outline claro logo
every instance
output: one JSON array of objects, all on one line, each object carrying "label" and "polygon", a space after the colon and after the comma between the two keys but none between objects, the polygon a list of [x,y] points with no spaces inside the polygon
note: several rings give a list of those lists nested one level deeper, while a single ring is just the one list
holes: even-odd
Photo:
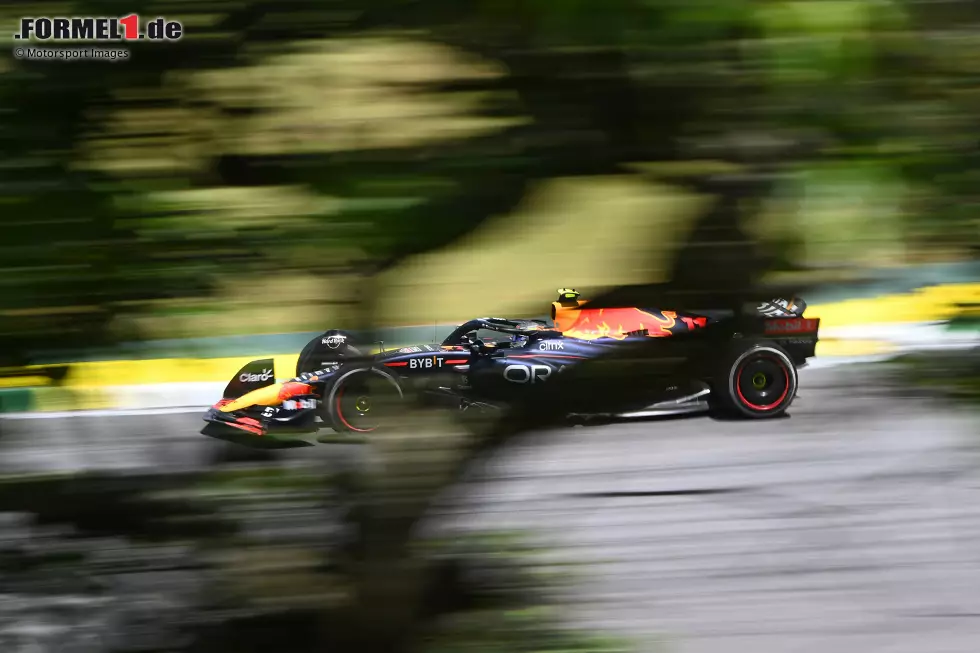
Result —
[{"label": "claro logo", "polygon": [[249,382],[253,382],[266,381],[272,378],[273,372],[272,370],[263,370],[263,372],[259,374],[251,373],[242,373],[239,378],[240,382],[246,383]]}]

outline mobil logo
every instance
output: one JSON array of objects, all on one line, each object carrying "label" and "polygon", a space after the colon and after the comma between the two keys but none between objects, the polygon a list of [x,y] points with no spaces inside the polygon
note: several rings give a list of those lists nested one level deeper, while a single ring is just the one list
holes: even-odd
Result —
[{"label": "mobil logo", "polygon": [[812,319],[796,318],[794,319],[770,319],[765,321],[765,333],[774,335],[779,334],[789,334],[812,333],[818,331],[819,319]]}]

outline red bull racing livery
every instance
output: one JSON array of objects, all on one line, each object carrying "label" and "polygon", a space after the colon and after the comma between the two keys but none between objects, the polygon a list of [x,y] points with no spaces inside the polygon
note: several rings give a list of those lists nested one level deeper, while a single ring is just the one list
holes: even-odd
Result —
[{"label": "red bull racing livery", "polygon": [[313,445],[299,436],[327,429],[346,434],[373,432],[379,425],[379,406],[391,407],[412,400],[435,402],[456,410],[501,410],[515,404],[570,367],[631,352],[648,352],[636,360],[658,369],[655,375],[640,375],[611,413],[586,400],[577,403],[583,412],[568,411],[568,417],[610,416],[624,418],[714,410],[748,419],[784,416],[798,390],[798,368],[814,355],[820,320],[804,318],[805,302],[798,298],[766,301],[743,307],[741,311],[689,311],[642,308],[592,308],[572,289],[561,289],[551,308],[550,320],[478,318],[459,325],[441,341],[364,354],[351,333],[331,329],[309,342],[299,357],[295,378],[276,382],[273,359],[255,360],[240,370],[226,387],[222,399],[206,412],[204,434],[262,449]]}]

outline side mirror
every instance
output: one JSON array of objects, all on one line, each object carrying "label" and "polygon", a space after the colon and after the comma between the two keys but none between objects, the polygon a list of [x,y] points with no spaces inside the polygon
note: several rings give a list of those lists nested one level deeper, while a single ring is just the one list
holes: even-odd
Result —
[{"label": "side mirror", "polygon": [[472,354],[479,356],[486,354],[489,349],[484,341],[475,337],[469,344],[469,348]]}]

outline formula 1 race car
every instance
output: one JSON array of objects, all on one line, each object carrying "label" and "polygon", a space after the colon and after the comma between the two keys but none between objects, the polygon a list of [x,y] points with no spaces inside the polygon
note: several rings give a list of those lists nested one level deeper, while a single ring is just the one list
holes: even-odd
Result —
[{"label": "formula 1 race car", "polygon": [[[416,399],[462,411],[504,410],[555,376],[577,366],[633,348],[656,353],[657,375],[629,385],[631,391],[609,416],[628,418],[714,410],[747,419],[783,416],[797,394],[798,370],[815,353],[820,319],[803,318],[806,305],[801,299],[778,299],[745,306],[741,311],[677,311],[634,308],[590,308],[575,290],[561,289],[551,308],[551,320],[478,318],[457,326],[441,343],[422,344],[365,355],[349,333],[332,329],[310,341],[299,356],[295,378],[277,383],[273,359],[256,360],[244,366],[226,387],[222,399],[206,412],[203,434],[257,448],[283,448],[313,445],[296,435],[315,434],[326,427],[343,434],[370,433],[379,427],[377,404],[383,397],[399,403]],[[568,412],[570,419],[602,413],[602,407],[581,401],[582,413]]]}]

